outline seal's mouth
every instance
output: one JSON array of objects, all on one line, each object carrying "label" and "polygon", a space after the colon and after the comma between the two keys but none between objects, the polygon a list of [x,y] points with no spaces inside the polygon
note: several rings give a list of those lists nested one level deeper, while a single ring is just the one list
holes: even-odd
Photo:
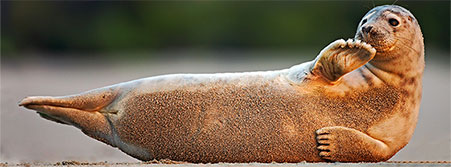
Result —
[{"label": "seal's mouth", "polygon": [[388,40],[390,39],[386,36],[389,34],[383,32],[379,32],[375,30],[372,31],[367,33],[361,32],[363,31],[358,31],[355,36],[355,39],[358,40],[364,41],[365,43],[369,44],[376,49],[378,53],[388,52],[389,51],[393,49],[396,43],[396,41]]},{"label": "seal's mouth", "polygon": [[379,42],[377,41],[381,39],[377,36],[379,36],[374,30],[370,32],[363,32],[363,30],[358,30],[355,36],[355,40],[359,40],[363,41],[368,44],[372,45],[374,47],[379,51],[377,48],[378,45],[379,47]]},{"label": "seal's mouth", "polygon": [[355,40],[360,40],[366,42],[367,42],[360,31],[358,32],[357,32],[355,36]]}]

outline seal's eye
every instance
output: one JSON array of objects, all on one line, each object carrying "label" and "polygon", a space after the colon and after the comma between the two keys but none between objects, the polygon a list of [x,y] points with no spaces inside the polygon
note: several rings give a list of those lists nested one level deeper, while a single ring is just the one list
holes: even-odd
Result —
[{"label": "seal's eye", "polygon": [[395,19],[391,18],[393,19],[389,19],[388,22],[391,24],[389,25],[395,26],[399,25],[399,21]]}]

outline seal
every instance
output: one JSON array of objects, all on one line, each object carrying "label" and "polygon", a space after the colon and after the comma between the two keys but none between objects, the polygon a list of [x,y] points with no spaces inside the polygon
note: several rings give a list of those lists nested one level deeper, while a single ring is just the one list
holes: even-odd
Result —
[{"label": "seal", "polygon": [[77,127],[89,136],[115,147],[140,160],[166,159],[199,163],[230,162],[317,162],[330,161],[353,162],[366,161],[370,162],[387,160],[408,143],[415,129],[421,96],[421,82],[424,66],[424,47],[422,34],[417,20],[409,11],[399,6],[388,5],[377,7],[369,11],[360,22],[354,39],[334,41],[320,52],[316,59],[284,70],[259,72],[209,74],[179,74],[151,77],[114,85],[85,92],[77,95],[54,97],[37,96],[24,98],[18,105],[37,111],[43,118]]}]

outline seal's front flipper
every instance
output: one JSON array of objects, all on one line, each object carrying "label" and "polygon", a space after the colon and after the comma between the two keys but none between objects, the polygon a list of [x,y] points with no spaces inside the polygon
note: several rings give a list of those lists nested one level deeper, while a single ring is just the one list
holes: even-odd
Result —
[{"label": "seal's front flipper", "polygon": [[319,55],[315,60],[312,70],[313,74],[322,76],[322,77],[331,82],[337,81],[339,79],[344,75],[362,66],[371,60],[376,54],[376,50],[370,45],[365,43],[358,40],[355,41],[350,39],[347,42],[342,39],[333,42],[321,51]]},{"label": "seal's front flipper", "polygon": [[316,131],[318,147],[319,155],[322,159],[330,161],[349,162],[376,162],[388,160],[394,153],[387,144],[355,129],[338,126],[334,126],[332,127],[328,127],[322,128]]}]

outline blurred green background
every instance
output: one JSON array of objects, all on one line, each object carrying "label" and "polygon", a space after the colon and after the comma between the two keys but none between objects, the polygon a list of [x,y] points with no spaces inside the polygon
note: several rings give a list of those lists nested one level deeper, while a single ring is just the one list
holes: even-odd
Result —
[{"label": "blurred green background", "polygon": [[[129,59],[138,58],[143,52],[146,58],[159,55],[146,53],[173,51],[207,51],[220,52],[226,50],[231,50],[241,52],[274,50],[279,51],[299,51],[310,50],[316,53],[333,40],[340,38],[352,38],[361,17],[375,5],[392,4],[392,1],[315,1],[253,2],[201,1],[187,2],[135,1],[131,2],[103,1],[88,2],[28,1],[1,1],[1,45],[2,59],[19,59],[38,55],[28,53],[41,53],[40,56],[52,58],[74,56],[80,57],[95,56],[109,56],[121,59]],[[439,55],[449,55],[450,43],[450,1],[399,1],[395,3],[410,10],[418,19],[424,34],[426,46],[426,51],[430,48],[448,53]],[[234,56],[229,54],[222,54],[227,57]]]}]

